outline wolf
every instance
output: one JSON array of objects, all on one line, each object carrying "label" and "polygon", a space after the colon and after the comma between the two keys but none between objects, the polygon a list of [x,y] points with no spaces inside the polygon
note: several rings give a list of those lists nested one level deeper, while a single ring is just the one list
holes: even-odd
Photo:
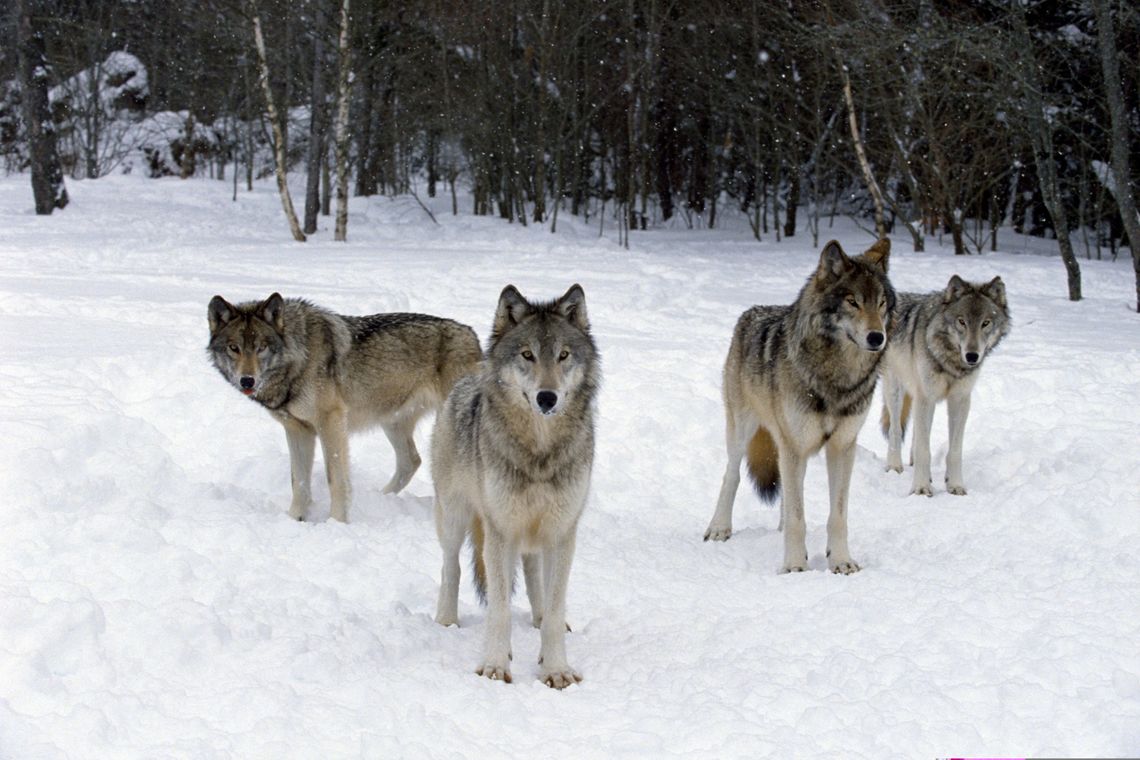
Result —
[{"label": "wolf", "polygon": [[437,409],[460,377],[476,372],[483,356],[473,329],[449,319],[421,314],[387,313],[364,316],[342,316],[303,300],[272,294],[267,299],[233,305],[217,294],[207,305],[210,336],[207,351],[214,365],[227,381],[266,409],[284,426],[290,456],[292,495],[289,516],[303,521],[312,502],[310,484],[316,439],[321,441],[331,499],[330,517],[346,523],[351,497],[348,434],[379,424],[396,452],[396,470],[383,492],[396,493],[405,487],[422,462],[413,438],[415,424],[424,415]]},{"label": "wolf", "polygon": [[973,390],[985,359],[1010,331],[1010,317],[1004,284],[999,276],[984,284],[973,284],[954,274],[943,290],[927,294],[899,293],[895,324],[884,360],[882,430],[889,440],[887,470],[902,473],[901,445],[912,404],[915,419],[912,443],[913,479],[911,493],[932,496],[930,434],[935,405],[946,399],[949,425],[949,449],[946,461],[946,486],[950,494],[966,495],[962,469],[963,436]]},{"label": "wolf", "polygon": [[801,572],[807,568],[803,495],[803,482],[808,458],[825,447],[830,490],[827,559],[833,573],[852,574],[861,568],[849,554],[846,506],[858,435],[869,409],[887,339],[889,322],[895,306],[895,294],[887,275],[890,241],[882,238],[860,257],[849,257],[835,240],[825,244],[817,266],[791,306],[755,306],[743,313],[736,325],[722,375],[728,461],[715,511],[705,534],[705,540],[726,540],[731,536],[733,505],[740,478],[740,464],[746,453],[749,471],[760,497],[770,501],[783,488],[781,526],[784,533],[784,557],[781,572]]},{"label": "wolf", "polygon": [[500,295],[482,371],[458,381],[436,419],[431,447],[437,533],[444,554],[436,621],[443,625],[458,625],[459,552],[467,534],[472,535],[475,586],[488,608],[484,652],[477,674],[510,683],[510,599],[517,556],[521,554],[533,625],[541,630],[540,676],[547,685],[560,690],[581,680],[581,675],[568,665],[565,648],[565,609],[568,578],[575,547],[577,525],[584,508],[591,477],[595,436],[595,399],[600,381],[600,357],[589,327],[584,290],[577,283],[555,301],[538,303],[529,301],[511,284]]}]

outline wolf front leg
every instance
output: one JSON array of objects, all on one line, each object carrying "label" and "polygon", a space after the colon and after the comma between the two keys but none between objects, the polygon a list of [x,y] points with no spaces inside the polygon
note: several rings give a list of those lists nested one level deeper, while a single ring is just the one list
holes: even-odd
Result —
[{"label": "wolf front leg", "polygon": [[348,446],[347,413],[343,407],[338,407],[323,414],[317,432],[321,442],[330,494],[330,517],[341,522],[346,522],[351,499],[350,468]]},{"label": "wolf front leg", "polygon": [[461,503],[454,497],[448,497],[446,503],[437,486],[434,510],[437,535],[441,546],[443,557],[440,588],[435,621],[442,626],[459,625],[457,606],[460,577],[460,551],[471,522],[471,515],[464,509],[460,509]]},{"label": "wolf front leg", "polygon": [[801,572],[807,569],[806,534],[803,499],[803,487],[807,458],[787,444],[780,446],[779,469],[783,489],[782,514],[785,554],[780,573]]},{"label": "wolf front leg", "polygon": [[541,680],[552,688],[561,689],[581,681],[581,677],[567,662],[565,646],[566,624],[565,616],[568,579],[576,542],[576,526],[569,530],[566,536],[556,544],[546,547],[543,553],[544,574],[547,580],[545,612],[542,619],[540,660],[541,666]]},{"label": "wolf front leg", "polygon": [[511,682],[510,663],[510,608],[511,582],[515,567],[517,550],[490,520],[486,520],[484,528],[484,560],[486,571],[487,613],[483,662],[475,672],[492,680]]},{"label": "wolf front leg", "polygon": [[826,453],[829,480],[830,510],[827,526],[828,535],[827,556],[829,568],[835,573],[850,574],[860,571],[860,566],[851,559],[848,544],[848,528],[847,519],[848,497],[856,450],[855,438],[841,441],[834,437],[828,442]]},{"label": "wolf front leg", "polygon": [[931,479],[931,457],[930,442],[935,402],[928,398],[921,396],[916,396],[913,401],[914,415],[914,430],[912,444],[912,452],[914,463],[914,470],[911,494],[933,496],[933,489]]},{"label": "wolf front leg", "polygon": [[312,427],[293,418],[282,423],[285,429],[290,458],[292,498],[288,513],[291,518],[302,522],[306,517],[308,508],[312,504],[311,489],[311,477],[314,460],[316,437],[316,432]]},{"label": "wolf front leg", "polygon": [[949,449],[946,462],[947,469],[946,476],[946,483],[948,492],[955,495],[967,495],[962,470],[962,455],[964,432],[971,402],[971,393],[967,392],[950,396],[947,401],[949,432]]}]

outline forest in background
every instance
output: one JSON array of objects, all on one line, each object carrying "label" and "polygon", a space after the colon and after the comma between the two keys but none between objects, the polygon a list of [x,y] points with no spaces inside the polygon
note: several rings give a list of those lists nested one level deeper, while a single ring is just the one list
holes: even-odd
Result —
[{"label": "forest in background", "polygon": [[[36,87],[45,89],[42,123],[56,140],[61,177],[88,178],[129,170],[246,183],[277,172],[305,173],[304,228],[313,230],[341,178],[351,194],[449,194],[458,213],[458,183],[474,212],[556,229],[559,213],[588,219],[607,214],[628,235],[677,218],[693,227],[715,227],[724,212],[746,216],[757,238],[819,233],[820,217],[847,213],[882,231],[906,229],[919,251],[930,234],[947,234],[959,255],[993,248],[1000,228],[1058,239],[1074,300],[1080,297],[1079,258],[1111,256],[1140,235],[1135,208],[1136,166],[1140,159],[1140,13],[1131,2],[965,2],[846,0],[827,2],[624,0],[488,0],[484,2],[346,0],[6,0],[0,23],[0,160],[9,172],[36,166],[36,136],[28,133]],[[345,106],[340,171],[335,149],[336,112]]]}]

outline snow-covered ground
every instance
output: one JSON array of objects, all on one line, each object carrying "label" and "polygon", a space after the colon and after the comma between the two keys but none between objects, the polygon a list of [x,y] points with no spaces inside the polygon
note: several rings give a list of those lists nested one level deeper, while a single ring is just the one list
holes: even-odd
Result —
[{"label": "snow-covered ground", "polygon": [[[757,245],[744,229],[635,233],[631,251],[564,216],[557,235],[488,218],[452,217],[440,198],[436,227],[411,199],[353,199],[349,244],[332,243],[329,223],[305,246],[289,241],[271,184],[231,201],[229,183],[117,177],[68,185],[73,205],[49,218],[33,216],[27,176],[0,180],[0,758],[108,757],[932,757],[952,754],[1110,756],[1140,753],[1140,327],[1130,262],[1082,262],[1086,301],[1067,302],[1060,260],[1023,251],[1052,244],[1003,233],[999,253],[955,259],[945,247],[914,255],[905,236],[896,237],[891,276],[899,290],[940,289],[953,272],[974,280],[1004,277],[1014,318],[1013,332],[984,366],[964,445],[968,496],[908,497],[910,476],[884,472],[885,442],[872,423],[863,429],[851,494],[851,546],[864,571],[845,578],[825,571],[826,473],[821,459],[810,464],[806,485],[811,573],[782,576],[778,515],[742,486],[730,542],[703,543],[724,466],[720,370],[735,318],[752,303],[788,303],[817,260],[808,236]],[[412,309],[460,319],[486,337],[498,293],[508,281],[537,298],[555,296],[582,282],[604,363],[597,466],[569,589],[569,656],[586,680],[560,693],[536,680],[538,643],[521,593],[515,599],[513,685],[474,676],[485,616],[465,578],[461,592],[461,629],[433,623],[441,556],[432,524],[429,462],[400,496],[380,496],[395,459],[382,433],[351,441],[355,503],[350,525],[328,522],[328,487],[316,477],[314,523],[289,521],[288,457],[281,427],[222,381],[205,357],[209,297],[304,296],[345,314]],[[947,424],[940,408],[934,431],[935,485],[942,486]],[[848,222],[829,233],[857,252],[871,239]],[[430,423],[416,434],[427,459]]]}]

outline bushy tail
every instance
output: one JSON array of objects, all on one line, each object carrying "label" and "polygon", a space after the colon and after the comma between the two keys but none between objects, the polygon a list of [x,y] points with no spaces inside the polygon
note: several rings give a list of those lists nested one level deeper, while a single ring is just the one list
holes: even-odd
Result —
[{"label": "bushy tail", "polygon": [[777,446],[771,434],[761,425],[749,442],[746,456],[748,471],[758,495],[763,501],[770,502],[775,500],[780,490],[780,483]]},{"label": "bushy tail", "polygon": [[[909,394],[904,393],[900,413],[900,423],[902,431],[902,437],[905,438],[912,400]],[[884,403],[881,415],[881,427],[882,433],[885,437],[889,436],[889,431],[891,418],[888,405]]]},{"label": "bushy tail", "polygon": [[483,551],[484,547],[484,529],[482,520],[477,514],[473,519],[471,529],[471,541],[473,550],[472,557],[473,581],[476,592],[481,604],[486,604],[486,570]]}]

